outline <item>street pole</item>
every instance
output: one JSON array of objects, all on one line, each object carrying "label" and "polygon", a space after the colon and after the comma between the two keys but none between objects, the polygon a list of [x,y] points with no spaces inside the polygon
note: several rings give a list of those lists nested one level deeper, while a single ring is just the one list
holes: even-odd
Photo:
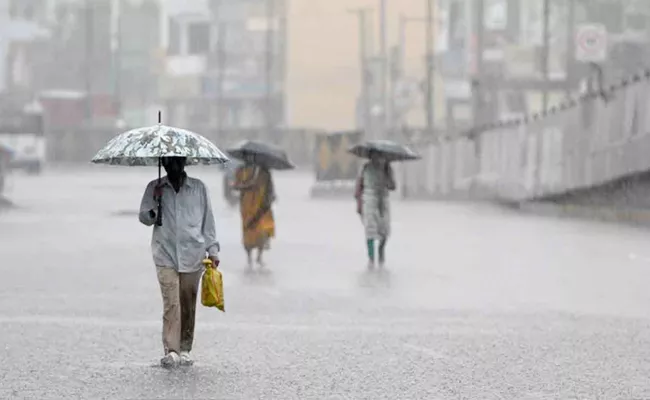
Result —
[{"label": "street pole", "polygon": [[287,71],[288,35],[287,0],[282,2],[283,6],[279,16],[278,29],[276,36],[279,43],[276,61],[276,70],[278,94],[280,112],[279,117],[283,127],[286,125],[286,93]]},{"label": "street pole", "polygon": [[[408,17],[402,14],[401,13],[399,17],[398,34],[399,62],[398,67],[401,77],[405,79],[406,57],[406,30],[409,23],[416,22],[426,22],[426,18],[416,18]],[[400,114],[396,120],[401,124],[400,128],[404,128],[404,115]]]},{"label": "street pole", "polygon": [[87,124],[91,123],[93,115],[92,94],[92,70],[93,64],[92,60],[93,56],[93,46],[94,42],[93,27],[93,22],[92,20],[93,14],[91,6],[91,0],[85,0],[84,5],[84,15],[85,13],[84,29],[85,33],[84,66],[85,94],[86,94],[85,101],[85,119]]},{"label": "street pole", "polygon": [[474,34],[476,42],[475,43],[475,78],[473,84],[473,124],[476,129],[483,123],[483,93],[484,89],[483,66],[483,57],[485,44],[484,39],[484,11],[485,5],[484,0],[473,0],[476,7],[474,26],[475,24]]},{"label": "street pole", "polygon": [[483,58],[485,45],[484,38],[484,19],[485,5],[484,0],[474,0],[474,24],[473,35],[475,39],[475,65],[474,78],[472,87],[473,131],[473,138],[475,155],[474,162],[474,177],[471,184],[471,192],[478,190],[478,177],[481,171],[482,150],[480,135],[481,126],[484,122],[483,98],[484,84]]},{"label": "street pole", "polygon": [[386,138],[389,127],[389,123],[390,119],[387,94],[388,90],[388,59],[387,44],[386,29],[387,31],[386,22],[386,0],[380,0],[380,48],[381,70],[381,83],[380,87],[381,97],[381,103],[382,113],[380,134],[382,139]]},{"label": "street pole", "polygon": [[575,40],[576,0],[567,0],[567,5],[568,9],[567,16],[568,14],[567,23],[567,33],[566,44],[567,48],[566,83],[566,95],[568,99],[570,97],[575,83]]},{"label": "street pole", "polygon": [[368,32],[367,15],[372,10],[368,8],[360,8],[349,11],[357,15],[359,28],[359,54],[360,66],[361,88],[361,95],[363,122],[364,137],[369,140],[368,130],[369,132],[372,128],[370,113],[370,103],[368,83],[368,75],[369,71],[368,66],[368,45],[367,30]]},{"label": "street pole", "polygon": [[426,49],[425,53],[426,57],[426,99],[425,104],[426,108],[425,112],[426,116],[427,130],[428,134],[433,135],[434,133],[434,116],[433,93],[434,78],[433,74],[434,66],[434,35],[433,31],[434,15],[434,0],[427,0],[426,31],[426,40],[425,38]]},{"label": "street pole", "polygon": [[224,105],[225,105],[223,90],[224,92],[224,79],[227,60],[226,46],[227,34],[227,26],[225,22],[219,20],[218,24],[217,49],[217,133],[219,138],[221,138],[224,124],[223,123],[226,114]]},{"label": "street pole", "polygon": [[274,140],[272,107],[273,93],[273,72],[274,36],[275,6],[275,0],[266,0],[266,16],[267,22],[266,29],[266,66],[265,70],[266,84],[266,91],[264,112],[265,120],[266,136],[269,141]]},{"label": "street pole", "polygon": [[121,48],[122,44],[121,39],[122,32],[121,15],[121,0],[113,0],[111,10],[112,14],[111,27],[111,32],[112,36],[111,40],[111,44],[113,56],[114,80],[114,97],[117,117],[118,121],[122,119],[122,101],[121,70],[122,59]]},{"label": "street pole", "polygon": [[[398,50],[397,54],[399,59],[397,65],[398,75],[398,79],[404,80],[406,73],[405,75],[406,39],[406,32],[407,18],[402,14],[400,13],[398,25]],[[406,134],[405,129],[405,114],[403,108],[398,114],[395,108],[397,107],[392,107],[393,111],[392,117],[395,122],[393,126],[394,131],[400,131],[403,137]],[[390,102],[395,103],[394,88],[392,89],[393,95]]]},{"label": "street pole", "polygon": [[549,69],[550,37],[549,27],[550,23],[550,0],[543,0],[543,51],[542,56],[543,88],[543,111],[547,113],[549,102],[549,86],[550,82]]}]

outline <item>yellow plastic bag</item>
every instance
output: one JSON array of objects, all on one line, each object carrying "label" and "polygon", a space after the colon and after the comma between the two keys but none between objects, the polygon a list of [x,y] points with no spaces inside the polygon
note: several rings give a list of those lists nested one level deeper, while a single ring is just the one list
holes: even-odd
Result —
[{"label": "yellow plastic bag", "polygon": [[224,303],[223,286],[222,273],[217,269],[212,267],[212,262],[209,260],[204,260],[203,262],[206,267],[205,271],[202,277],[202,281],[201,302],[203,306],[210,307],[215,307],[225,312]]}]

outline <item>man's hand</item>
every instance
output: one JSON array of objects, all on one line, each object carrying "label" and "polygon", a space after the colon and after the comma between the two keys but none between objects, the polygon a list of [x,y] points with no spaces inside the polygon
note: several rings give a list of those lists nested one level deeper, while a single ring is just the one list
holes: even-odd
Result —
[{"label": "man's hand", "polygon": [[163,191],[163,185],[156,185],[154,189],[153,194],[154,199],[158,200],[162,197]]},{"label": "man's hand", "polygon": [[220,262],[219,258],[215,256],[212,256],[208,258],[212,261],[212,267],[216,269],[219,266]]},{"label": "man's hand", "polygon": [[384,166],[384,171],[385,169],[386,174],[391,175],[392,175],[393,172],[391,164],[389,161],[387,161]]},{"label": "man's hand", "polygon": [[395,182],[393,170],[388,161],[385,166],[385,170],[387,181],[386,180],[386,185],[387,189],[392,191],[396,189],[396,184]]}]

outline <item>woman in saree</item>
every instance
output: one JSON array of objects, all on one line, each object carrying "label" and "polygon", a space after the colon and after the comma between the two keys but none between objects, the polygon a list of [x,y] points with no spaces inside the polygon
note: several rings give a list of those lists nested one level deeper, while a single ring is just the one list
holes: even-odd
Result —
[{"label": "woman in saree", "polygon": [[378,244],[378,258],[379,266],[383,268],[385,261],[385,251],[387,240],[390,234],[390,220],[389,191],[394,191],[396,187],[394,176],[390,163],[377,152],[372,152],[369,156],[370,160],[363,167],[358,178],[355,193],[357,204],[357,212],[361,215],[365,230],[369,269],[374,268],[376,262],[375,253],[376,244]]},{"label": "woman in saree", "polygon": [[242,221],[243,239],[243,244],[247,254],[248,267],[252,269],[252,251],[257,248],[257,265],[263,266],[263,251],[269,248],[269,240],[275,236],[275,224],[271,207],[275,199],[274,187],[271,174],[268,168],[255,164],[250,157],[245,163],[237,169],[233,189],[241,191],[240,208]]}]

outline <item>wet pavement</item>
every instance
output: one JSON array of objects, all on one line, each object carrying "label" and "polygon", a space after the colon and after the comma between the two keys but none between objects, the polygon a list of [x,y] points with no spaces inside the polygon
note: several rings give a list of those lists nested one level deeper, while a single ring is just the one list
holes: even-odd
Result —
[{"label": "wet pavement", "polygon": [[644,230],[597,223],[528,217],[487,206],[393,201],[393,237],[388,248],[388,272],[366,273],[363,231],[352,200],[310,200],[311,176],[299,173],[277,173],[277,239],[273,242],[266,273],[245,273],[237,210],[229,208],[221,197],[221,174],[203,168],[190,171],[210,185],[221,241],[227,313],[199,307],[193,367],[170,372],[157,367],[161,351],[161,299],[149,252],[150,231],[138,223],[135,214],[143,189],[155,170],[87,166],[82,169],[52,169],[37,177],[13,176],[7,195],[18,208],[0,212],[0,398],[167,399],[292,399],[650,399],[650,234]]}]

